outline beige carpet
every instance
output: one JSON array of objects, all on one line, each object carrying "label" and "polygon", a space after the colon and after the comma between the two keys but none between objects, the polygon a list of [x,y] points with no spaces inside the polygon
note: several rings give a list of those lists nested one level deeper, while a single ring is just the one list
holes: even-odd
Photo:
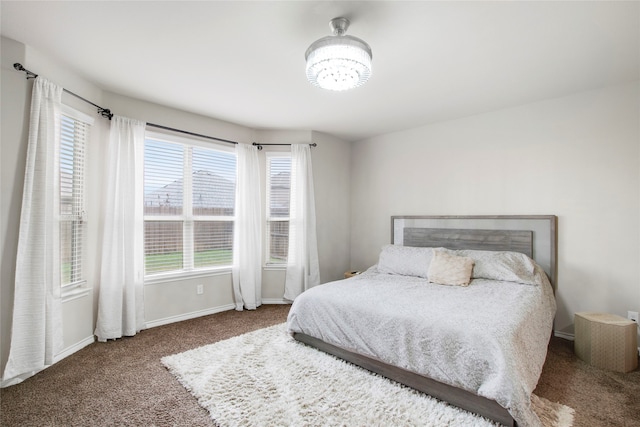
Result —
[{"label": "beige carpet", "polygon": [[[175,355],[164,357],[162,362],[209,412],[217,424],[224,427],[255,426],[406,426],[442,427],[453,426],[495,427],[499,424],[450,405],[293,340],[286,332],[286,327],[283,323]],[[534,408],[546,427],[571,427],[573,419],[573,409],[534,396]]]}]

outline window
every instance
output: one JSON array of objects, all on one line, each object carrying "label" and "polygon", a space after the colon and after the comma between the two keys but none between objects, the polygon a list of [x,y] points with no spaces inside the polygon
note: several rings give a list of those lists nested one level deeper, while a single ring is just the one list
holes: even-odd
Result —
[{"label": "window", "polygon": [[231,266],[232,256],[235,200],[236,160],[235,151],[209,148],[197,145],[195,141],[174,137],[148,135],[145,141],[144,168],[145,276],[171,272],[176,273]]},{"label": "window", "polygon": [[287,260],[288,248],[289,226],[289,213],[291,174],[291,158],[289,153],[267,153],[266,164],[267,162],[267,193],[267,245],[268,251],[266,260],[268,264],[285,264]]},{"label": "window", "polygon": [[85,243],[86,222],[85,201],[85,150],[89,131],[89,127],[93,120],[74,110],[67,107],[63,107],[61,118],[60,135],[59,168],[59,228],[61,287],[72,287],[80,285],[85,282],[83,267],[83,250]]}]

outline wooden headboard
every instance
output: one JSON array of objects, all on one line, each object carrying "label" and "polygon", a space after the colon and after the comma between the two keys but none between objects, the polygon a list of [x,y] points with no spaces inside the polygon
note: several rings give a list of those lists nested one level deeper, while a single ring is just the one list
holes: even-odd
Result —
[{"label": "wooden headboard", "polygon": [[441,247],[452,249],[466,249],[522,252],[535,260],[545,271],[554,289],[557,289],[557,217],[553,215],[515,215],[511,216],[391,216],[391,243],[404,246]]}]

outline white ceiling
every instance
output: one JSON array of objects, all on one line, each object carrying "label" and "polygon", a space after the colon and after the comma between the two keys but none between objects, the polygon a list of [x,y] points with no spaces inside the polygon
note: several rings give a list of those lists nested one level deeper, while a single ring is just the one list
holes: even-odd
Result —
[{"label": "white ceiling", "polygon": [[[640,2],[398,2],[297,1],[105,2],[17,2],[1,1],[1,34],[23,43],[67,66],[105,90],[259,129],[300,129],[326,132],[350,141],[434,122],[466,116],[640,79]],[[304,52],[313,41],[330,34],[329,19],[342,15],[352,20],[348,33],[366,41],[373,49],[373,76],[366,85],[348,92],[327,92],[312,86],[305,80]],[[47,70],[31,70],[46,76]]]}]

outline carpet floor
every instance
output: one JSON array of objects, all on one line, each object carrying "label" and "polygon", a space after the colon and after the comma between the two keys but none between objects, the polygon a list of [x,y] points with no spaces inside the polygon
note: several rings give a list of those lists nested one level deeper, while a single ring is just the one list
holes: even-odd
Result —
[{"label": "carpet floor", "polygon": [[[500,424],[450,405],[379,375],[374,375],[364,369],[295,341],[286,331],[286,324],[282,323],[184,352],[161,358],[163,363],[221,426],[230,427],[274,426],[354,426],[411,427],[415,426],[446,427],[457,425],[469,427],[499,427]],[[573,409],[532,395],[535,411],[546,427],[572,427]]]},{"label": "carpet floor", "polygon": [[[136,336],[106,343],[94,343],[20,384],[0,390],[0,426],[213,426],[208,413],[160,362],[162,357],[182,352],[285,321],[290,306],[268,305],[253,311],[230,311],[145,330]],[[640,369],[627,374],[605,371],[592,367],[577,359],[573,352],[573,343],[553,337],[542,375],[535,393],[549,400],[567,405],[575,410],[574,427],[590,427],[611,426],[630,427],[640,425]]]}]

